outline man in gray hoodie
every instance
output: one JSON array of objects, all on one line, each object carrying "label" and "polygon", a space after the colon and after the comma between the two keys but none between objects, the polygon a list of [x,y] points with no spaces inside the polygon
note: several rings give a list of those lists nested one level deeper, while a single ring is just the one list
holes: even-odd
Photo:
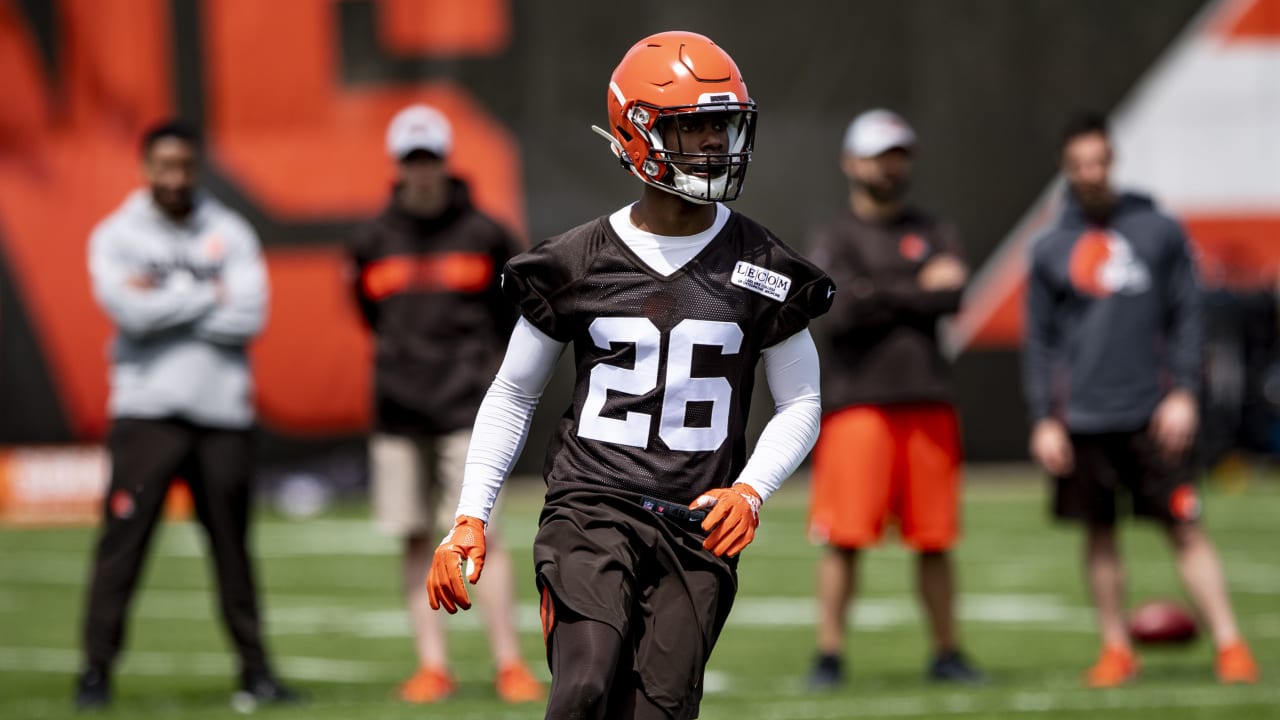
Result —
[{"label": "man in gray hoodie", "polygon": [[1197,430],[1203,329],[1201,294],[1187,238],[1179,222],[1157,210],[1150,198],[1116,191],[1110,180],[1112,153],[1105,118],[1088,113],[1071,120],[1063,134],[1062,167],[1069,193],[1063,218],[1034,245],[1027,293],[1024,383],[1033,427],[1030,443],[1031,456],[1056,479],[1054,515],[1086,526],[1085,565],[1102,639],[1103,651],[1085,679],[1091,687],[1112,687],[1133,680],[1140,668],[1124,617],[1124,573],[1115,529],[1120,505],[1161,524],[1172,547],[1184,586],[1209,626],[1217,649],[1217,676],[1222,683],[1254,683],[1260,673],[1237,627],[1218,553],[1199,522],[1201,506],[1189,457]]},{"label": "man in gray hoodie", "polygon": [[253,397],[246,347],[263,328],[267,312],[268,284],[257,235],[243,218],[197,188],[200,146],[195,132],[175,122],[149,129],[142,141],[142,168],[148,187],[135,191],[91,233],[89,266],[95,297],[117,328],[111,349],[110,433],[111,475],[87,598],[83,626],[84,665],[77,680],[76,703],[82,710],[110,703],[112,667],[122,646],[127,615],[146,550],[172,479],[179,475],[189,483],[198,519],[205,529],[214,558],[222,616],[239,654],[241,675],[237,704],[288,701],[296,696],[274,678],[264,645],[247,536],[251,502]]}]

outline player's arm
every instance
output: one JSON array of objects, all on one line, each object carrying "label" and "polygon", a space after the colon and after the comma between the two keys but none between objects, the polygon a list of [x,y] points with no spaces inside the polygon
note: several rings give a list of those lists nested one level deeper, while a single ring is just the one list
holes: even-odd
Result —
[{"label": "player's arm", "polygon": [[[464,581],[477,582],[482,571],[485,551],[484,530],[501,487],[509,475],[523,448],[534,412],[565,345],[545,334],[522,318],[512,332],[505,358],[477,413],[467,458],[455,526],[436,550],[427,580],[428,599],[431,607],[453,613],[459,608],[468,609],[471,605]],[[469,560],[474,564],[468,573],[464,573],[464,563]]]},{"label": "player's arm", "polygon": [[89,268],[94,295],[122,334],[135,337],[143,337],[166,330],[191,324],[211,311],[217,303],[217,290],[213,283],[195,280],[190,273],[174,272],[164,277],[148,275],[146,268],[130,260],[121,246],[123,239],[109,228],[100,228],[93,233],[90,241]]},{"label": "player's arm", "polygon": [[220,281],[220,299],[217,307],[197,322],[196,331],[199,336],[211,342],[232,346],[240,346],[248,343],[262,330],[267,317],[269,297],[267,274],[256,233],[246,223],[237,223],[234,234],[230,236]]},{"label": "player's arm", "polygon": [[1194,442],[1199,426],[1199,405],[1198,398],[1203,347],[1203,299],[1194,263],[1189,250],[1189,243],[1181,227],[1174,224],[1171,235],[1171,258],[1166,289],[1169,310],[1168,333],[1174,387],[1161,402],[1152,416],[1150,429],[1159,444],[1171,459],[1181,459]]},{"label": "player's arm", "polygon": [[963,258],[963,251],[958,233],[951,224],[944,223],[937,226],[933,239],[938,249],[922,266],[913,278],[898,278],[884,284],[881,290],[886,301],[901,313],[917,316],[932,317],[953,314],[959,311],[963,294],[969,279],[969,269]]},{"label": "player's arm", "polygon": [[953,232],[944,229],[940,234],[941,249],[913,276],[902,276],[896,271],[891,272],[853,265],[850,258],[827,250],[831,242],[839,242],[820,235],[813,241],[813,261],[830,273],[840,291],[834,299],[826,321],[835,331],[867,329],[890,326],[919,317],[935,317],[957,313],[970,272],[961,256],[959,244]]},{"label": "player's arm", "polygon": [[881,301],[902,313],[918,316],[933,317],[956,313],[959,309],[969,273],[966,263],[957,255],[949,252],[935,254],[925,265],[914,278],[893,279],[876,285],[876,291],[880,296]]},{"label": "player's arm", "polygon": [[733,487],[716,490],[704,494],[694,501],[692,508],[711,508],[702,527],[710,532],[703,546],[717,555],[737,555],[753,540],[758,521],[758,507],[794,472],[812,448],[819,434],[821,415],[819,356],[810,332],[805,328],[785,340],[764,350],[763,359],[766,378],[775,403],[775,413],[763,430],[752,453]]},{"label": "player's arm", "polygon": [[376,230],[371,222],[360,227],[347,245],[349,264],[347,278],[352,296],[361,317],[369,328],[376,328],[377,314],[377,301],[368,294],[366,282],[376,237]]},{"label": "player's arm", "polygon": [[1051,474],[1061,476],[1071,472],[1074,460],[1067,432],[1061,420],[1054,416],[1052,388],[1057,348],[1056,318],[1057,306],[1056,294],[1040,257],[1034,254],[1029,274],[1025,306],[1025,322],[1022,363],[1024,394],[1032,424],[1032,433],[1028,444],[1031,457]]},{"label": "player's arm", "polygon": [[1170,318],[1169,338],[1172,351],[1172,363],[1173,379],[1177,388],[1186,391],[1193,396],[1198,395],[1201,379],[1204,340],[1203,317],[1203,295],[1187,238],[1180,228],[1175,226],[1173,242],[1173,257],[1167,289],[1169,296]]}]

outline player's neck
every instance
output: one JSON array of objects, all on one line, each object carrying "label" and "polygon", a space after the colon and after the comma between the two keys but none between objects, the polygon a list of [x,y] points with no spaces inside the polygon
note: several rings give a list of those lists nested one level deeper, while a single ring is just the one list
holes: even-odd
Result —
[{"label": "player's neck", "polygon": [[716,204],[699,204],[687,201],[657,188],[646,186],[642,197],[631,209],[630,218],[633,225],[638,229],[661,236],[679,237],[694,235],[709,229],[716,220]]},{"label": "player's neck", "polygon": [[850,193],[850,208],[855,216],[865,221],[875,223],[885,223],[899,216],[905,208],[905,201],[901,199],[889,201],[881,201],[859,188],[854,188]]}]

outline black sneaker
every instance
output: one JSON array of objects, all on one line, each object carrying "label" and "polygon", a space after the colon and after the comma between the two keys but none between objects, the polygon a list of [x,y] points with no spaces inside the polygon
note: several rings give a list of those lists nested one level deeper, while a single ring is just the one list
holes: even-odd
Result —
[{"label": "black sneaker", "polygon": [[825,691],[833,689],[843,684],[844,680],[841,657],[837,655],[827,654],[818,654],[814,666],[809,678],[809,689],[815,691]]},{"label": "black sneaker", "polygon": [[941,653],[934,657],[927,670],[926,675],[929,680],[940,682],[974,685],[985,683],[985,677],[972,663],[967,657],[960,652],[955,650]]},{"label": "black sneaker", "polygon": [[249,713],[264,705],[282,705],[300,702],[302,698],[300,694],[280,683],[270,674],[243,676],[240,689],[232,695],[231,704],[234,709],[242,713]]},{"label": "black sneaker", "polygon": [[101,710],[109,706],[111,698],[110,678],[108,672],[96,667],[88,667],[79,674],[76,681],[75,704],[77,711]]}]

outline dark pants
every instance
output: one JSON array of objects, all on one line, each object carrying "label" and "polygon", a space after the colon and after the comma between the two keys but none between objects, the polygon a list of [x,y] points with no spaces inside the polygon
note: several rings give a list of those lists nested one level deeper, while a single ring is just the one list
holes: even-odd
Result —
[{"label": "dark pants", "polygon": [[128,610],[155,525],[160,515],[171,479],[179,475],[188,481],[192,494],[196,513],[207,534],[215,565],[222,617],[239,654],[243,674],[268,673],[266,653],[263,646],[252,566],[246,543],[251,497],[251,435],[249,431],[201,427],[177,420],[116,419],[107,440],[112,462],[110,485],[104,501],[104,515],[93,564],[83,630],[86,661],[91,666],[109,671],[122,646]]}]

